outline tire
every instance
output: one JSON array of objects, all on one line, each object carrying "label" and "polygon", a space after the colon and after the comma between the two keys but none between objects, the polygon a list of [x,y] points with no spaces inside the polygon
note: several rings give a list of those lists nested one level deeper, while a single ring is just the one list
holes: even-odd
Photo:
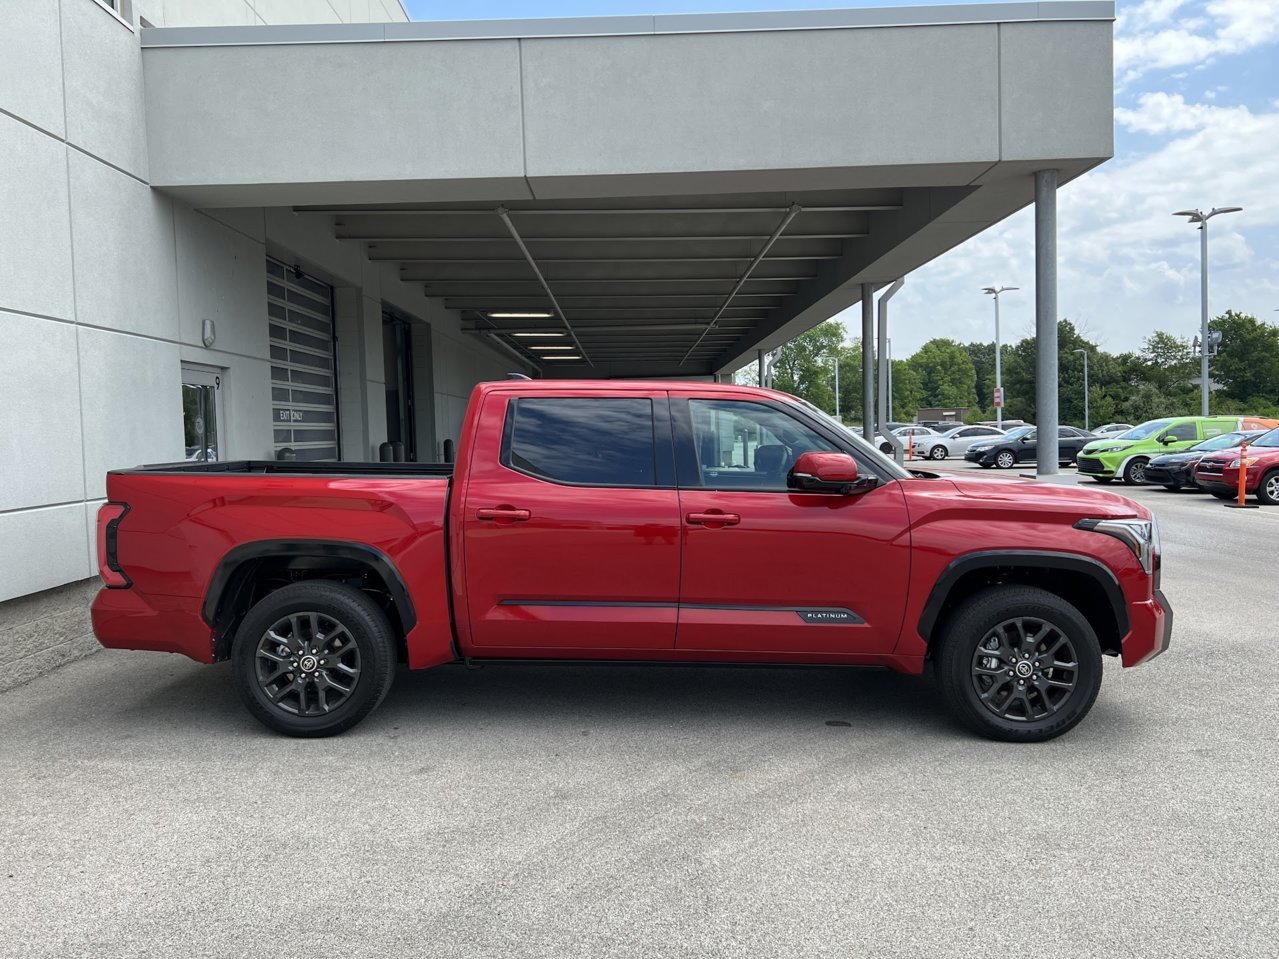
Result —
[{"label": "tire", "polygon": [[1233,500],[1237,498],[1237,494],[1233,494],[1228,492],[1216,490],[1209,490],[1212,496],[1221,500]]},{"label": "tire", "polygon": [[1268,505],[1279,505],[1279,469],[1275,469],[1264,475],[1259,482],[1255,496],[1260,503]]},{"label": "tire", "polygon": [[1104,485],[1112,482],[1115,477],[1099,477],[1095,476],[1091,478],[1096,482]]},{"label": "tire", "polygon": [[933,460],[943,460],[947,458],[947,451],[945,447],[941,445],[935,445],[929,452],[929,458]]},{"label": "tire", "polygon": [[888,443],[882,443],[879,448],[881,452],[887,455],[891,455],[893,451],[893,446]]},{"label": "tire", "polygon": [[1002,469],[1012,469],[1016,464],[1016,455],[1010,451],[1005,450],[998,453],[995,458],[995,465]]},{"label": "tire", "polygon": [[1144,485],[1144,474],[1148,459],[1140,457],[1135,457],[1124,467],[1123,478],[1123,482],[1127,485]]},{"label": "tire", "polygon": [[[341,733],[356,725],[384,700],[394,677],[397,646],[394,630],[376,603],[364,592],[342,584],[317,580],[293,584],[272,592],[250,609],[238,629],[231,654],[237,689],[249,712],[269,729],[295,737],[323,737]],[[316,635],[328,635],[312,647]],[[299,685],[298,666],[304,677]]]},{"label": "tire", "polygon": [[[959,721],[981,736],[1007,742],[1041,742],[1060,736],[1082,721],[1094,704],[1102,681],[1101,650],[1095,631],[1080,611],[1056,595],[1035,587],[1008,585],[988,588],[964,600],[944,622],[934,670],[943,700]],[[1057,657],[1058,666],[1043,668],[1053,654]]]}]

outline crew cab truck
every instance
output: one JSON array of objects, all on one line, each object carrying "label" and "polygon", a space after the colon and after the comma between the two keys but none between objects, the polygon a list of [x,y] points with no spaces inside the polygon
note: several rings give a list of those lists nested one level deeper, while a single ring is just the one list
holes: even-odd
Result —
[{"label": "crew cab truck", "polygon": [[369,714],[387,694],[398,660],[417,670],[457,661],[560,660],[858,665],[918,674],[932,660],[941,694],[959,719],[978,733],[1008,741],[1049,740],[1083,720],[1100,691],[1103,653],[1134,667],[1167,649],[1172,613],[1160,589],[1157,523],[1144,507],[1113,493],[1018,481],[962,479],[904,470],[800,400],[771,390],[716,384],[508,380],[477,385],[466,413],[456,465],[248,462],[170,464],[110,472],[97,526],[103,584],[91,609],[96,636],[107,647],[178,652],[205,664],[230,659],[238,691],[254,717],[285,735],[320,736],[344,732]]}]

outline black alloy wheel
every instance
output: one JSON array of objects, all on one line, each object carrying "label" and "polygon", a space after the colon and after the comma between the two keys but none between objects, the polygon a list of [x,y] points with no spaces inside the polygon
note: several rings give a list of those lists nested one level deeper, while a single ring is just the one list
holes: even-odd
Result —
[{"label": "black alloy wheel", "polygon": [[287,586],[269,594],[250,610],[237,631],[232,657],[240,695],[251,713],[268,728],[289,735],[307,737],[327,736],[345,731],[360,721],[382,701],[391,685],[396,657],[395,637],[389,622],[373,599],[360,590],[339,583],[317,580]]},{"label": "black alloy wheel", "polygon": [[963,602],[946,621],[935,666],[942,695],[954,714],[969,727],[989,738],[1013,742],[1039,742],[1061,735],[1082,720],[1094,704],[1102,679],[1100,646],[1094,630],[1079,610],[1054,594],[1035,587],[1008,585],[986,589]]},{"label": "black alloy wheel", "polygon": [[1012,451],[1004,450],[996,454],[995,463],[1000,469],[1010,469],[1014,467],[1016,463],[1016,456]]}]

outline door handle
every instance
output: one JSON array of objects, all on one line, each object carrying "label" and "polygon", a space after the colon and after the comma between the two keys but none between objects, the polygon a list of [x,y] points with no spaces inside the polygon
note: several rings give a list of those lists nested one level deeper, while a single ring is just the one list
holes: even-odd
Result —
[{"label": "door handle", "polygon": [[527,509],[519,509],[506,506],[494,508],[480,508],[476,510],[476,520],[519,522],[528,521],[531,517],[531,511]]},{"label": "door handle", "polygon": [[709,511],[707,512],[694,512],[686,515],[686,520],[689,524],[700,525],[717,525],[728,526],[740,524],[740,515],[718,511]]}]

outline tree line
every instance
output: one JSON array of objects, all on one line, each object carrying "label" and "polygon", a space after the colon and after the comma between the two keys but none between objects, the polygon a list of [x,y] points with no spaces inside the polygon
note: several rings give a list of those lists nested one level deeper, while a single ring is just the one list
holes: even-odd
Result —
[{"label": "tree line", "polygon": [[[1089,424],[1093,426],[1115,421],[1136,423],[1164,416],[1200,413],[1199,358],[1189,338],[1158,330],[1145,338],[1139,351],[1113,354],[1103,350],[1066,318],[1058,323],[1059,357],[1059,420],[1066,424],[1084,426],[1084,358],[1079,349],[1088,353]],[[911,421],[919,408],[949,406],[968,407],[968,421],[994,420],[994,344],[935,338],[922,345],[910,358],[892,361],[892,420]],[[1218,355],[1211,358],[1211,413],[1279,416],[1279,326],[1230,310],[1210,321],[1210,329],[1221,333]],[[839,413],[845,422],[860,422],[862,415],[861,342],[844,343],[844,327],[829,320],[790,341],[772,356],[773,387],[800,396],[829,412],[835,407],[835,364],[839,369]],[[1035,422],[1035,338],[1002,345],[1002,379],[1005,397],[1004,418]],[[753,381],[753,366],[745,374]]]}]

